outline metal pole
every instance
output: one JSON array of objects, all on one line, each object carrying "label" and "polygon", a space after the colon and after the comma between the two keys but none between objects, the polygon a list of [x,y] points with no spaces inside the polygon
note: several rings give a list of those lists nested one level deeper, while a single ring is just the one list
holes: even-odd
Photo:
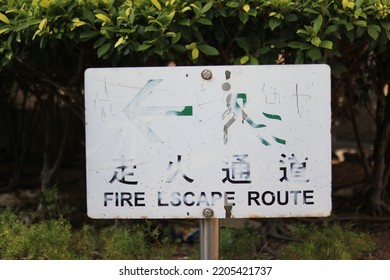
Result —
[{"label": "metal pole", "polygon": [[200,256],[201,260],[219,260],[219,219],[215,218],[210,218],[214,215],[211,209],[207,209],[203,212],[206,219],[200,219]]}]

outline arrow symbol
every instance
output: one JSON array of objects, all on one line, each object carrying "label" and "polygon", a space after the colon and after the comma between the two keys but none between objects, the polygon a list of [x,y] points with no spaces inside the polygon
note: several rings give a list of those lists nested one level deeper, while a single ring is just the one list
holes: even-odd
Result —
[{"label": "arrow symbol", "polygon": [[152,94],[154,88],[158,85],[164,80],[160,79],[151,79],[145,84],[127,106],[123,109],[122,113],[131,121],[136,121],[137,129],[147,138],[149,142],[156,143],[163,143],[159,136],[146,124],[141,120],[142,116],[193,116],[193,106],[141,106],[142,99],[143,100]]}]

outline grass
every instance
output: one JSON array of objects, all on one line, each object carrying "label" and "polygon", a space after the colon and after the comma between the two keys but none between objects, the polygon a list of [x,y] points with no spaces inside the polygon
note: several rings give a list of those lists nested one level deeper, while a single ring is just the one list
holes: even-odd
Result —
[{"label": "grass", "polygon": [[[112,225],[96,228],[91,225],[85,225],[80,228],[73,228],[68,221],[60,217],[43,219],[30,224],[24,223],[21,216],[10,210],[2,210],[0,214],[0,259],[10,259],[14,260],[27,259],[48,259],[55,260],[88,259],[94,260],[105,259],[143,259],[147,260],[160,259],[174,259],[178,258],[199,259],[199,241],[192,244],[179,242],[173,238],[167,228],[159,229],[149,221],[140,221],[125,225],[116,226]],[[342,225],[336,224],[320,227],[314,224],[297,225],[292,225],[292,234],[299,242],[290,242],[286,245],[278,249],[279,258],[284,259],[313,260],[344,259],[359,259],[367,252],[374,249],[375,245],[371,238],[368,234],[355,231],[352,225]],[[260,251],[261,239],[258,229],[246,227],[238,229],[222,228],[220,232],[220,259],[258,259],[263,258]]]},{"label": "grass", "polygon": [[43,220],[29,225],[25,224],[19,216],[9,210],[5,210],[0,213],[0,259],[44,259],[59,260],[82,259],[168,259],[173,253],[175,247],[169,244],[167,238],[161,238],[159,230],[153,228],[149,222],[122,227],[110,226],[101,229],[96,229],[91,226],[85,225],[80,229],[72,229],[70,223],[64,219],[55,219]]},{"label": "grass", "polygon": [[249,227],[242,228],[224,228],[220,230],[220,259],[230,260],[239,259],[252,259],[256,257],[259,253],[256,249],[257,245],[260,241],[260,235],[256,233],[256,229]]},{"label": "grass", "polygon": [[365,253],[375,249],[375,244],[369,234],[355,231],[353,225],[349,224],[341,226],[340,224],[329,225],[322,228],[314,224],[308,224],[306,225],[297,225],[293,226],[292,231],[293,236],[301,241],[295,242],[291,242],[280,250],[282,259],[309,260],[352,260],[362,258]]}]

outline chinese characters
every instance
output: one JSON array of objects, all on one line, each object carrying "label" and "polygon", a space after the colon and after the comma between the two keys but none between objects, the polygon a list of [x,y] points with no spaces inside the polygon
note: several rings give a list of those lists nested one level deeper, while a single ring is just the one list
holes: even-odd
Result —
[{"label": "chinese characters", "polygon": [[279,161],[282,167],[278,168],[282,171],[282,177],[278,180],[281,182],[285,181],[300,182],[309,182],[309,180],[306,176],[306,173],[308,157],[307,157],[302,161],[300,161],[293,153],[292,155],[288,157],[284,154],[281,155],[282,159]]},{"label": "chinese characters", "polygon": [[[227,181],[233,184],[244,184],[251,183],[250,176],[250,163],[246,161],[248,154],[236,154],[232,156],[234,159],[231,163],[229,167],[222,168],[222,171],[226,172],[225,173],[225,178],[222,179],[223,184]],[[224,163],[227,165],[230,163],[226,162]]]}]

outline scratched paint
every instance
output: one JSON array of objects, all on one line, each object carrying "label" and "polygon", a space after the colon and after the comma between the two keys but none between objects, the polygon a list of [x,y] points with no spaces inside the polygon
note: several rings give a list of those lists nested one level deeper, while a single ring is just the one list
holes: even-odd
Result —
[{"label": "scratched paint", "polygon": [[164,80],[160,79],[151,79],[143,86],[132,100],[128,104],[122,111],[124,115],[126,115],[130,122],[137,122],[137,128],[146,138],[150,142],[164,142],[142,119],[146,116],[192,116],[192,106],[184,106],[184,108],[181,106],[142,106],[143,100],[147,98],[153,94],[155,88]]},{"label": "scratched paint", "polygon": [[88,216],[95,218],[202,218],[204,208],[211,208],[215,218],[325,216],[331,212],[330,94],[330,69],[323,65],[286,65],[282,66],[217,66],[207,67],[212,73],[212,78],[208,80],[202,79],[201,74],[205,67],[133,68],[115,68],[87,69],[85,82],[87,177],[87,196]]}]

